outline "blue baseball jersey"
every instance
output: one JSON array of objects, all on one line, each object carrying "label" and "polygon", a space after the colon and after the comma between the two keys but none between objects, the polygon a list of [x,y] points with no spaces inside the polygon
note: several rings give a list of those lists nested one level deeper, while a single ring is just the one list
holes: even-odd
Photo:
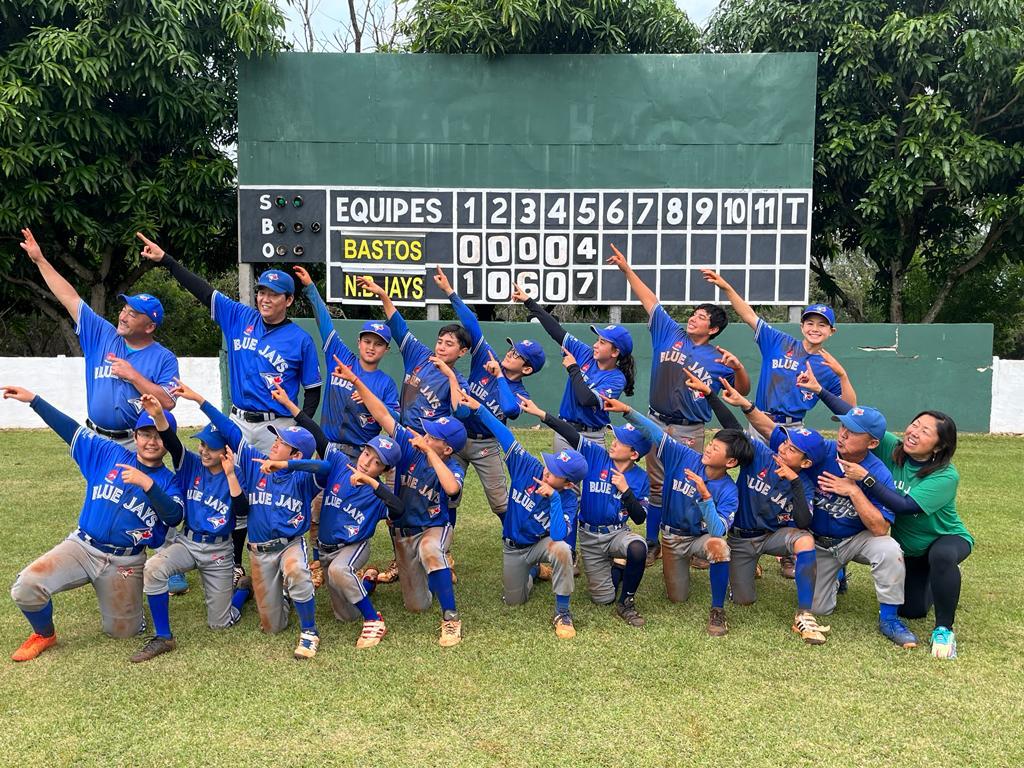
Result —
[{"label": "blue baseball jersey", "polygon": [[738,491],[735,482],[727,475],[719,479],[709,480],[701,460],[701,454],[674,440],[665,433],[657,448],[657,454],[664,467],[665,484],[663,489],[662,524],[684,531],[684,535],[699,536],[707,533],[707,527],[698,508],[700,497],[694,485],[686,478],[685,470],[689,469],[703,478],[710,493],[718,514],[724,522],[727,529],[732,525],[738,506]]},{"label": "blue baseball jersey", "polygon": [[[430,420],[452,415],[450,400],[450,380],[428,359],[434,354],[412,334],[400,313],[396,312],[387,322],[393,333],[393,338],[398,339],[403,359],[405,374],[400,396],[402,424],[418,431],[422,431],[421,420],[426,419]],[[460,386],[468,390],[469,386],[462,374],[455,372]]]},{"label": "blue baseball jersey", "polygon": [[839,377],[828,367],[820,353],[807,353],[802,342],[772,326],[759,317],[755,331],[755,341],[760,349],[762,360],[756,393],[755,404],[764,412],[803,421],[805,415],[819,400],[818,394],[796,387],[796,379],[809,361],[816,378],[823,388],[837,396],[841,396],[841,383]]},{"label": "blue baseball jersey", "polygon": [[218,536],[228,535],[234,530],[235,522],[227,477],[223,472],[213,473],[203,465],[199,456],[192,451],[185,451],[181,463],[176,473],[185,495],[185,508],[184,521],[185,527],[197,533]]},{"label": "blue baseball jersey", "polygon": [[[776,427],[770,437],[770,447],[758,440],[751,441],[755,452],[755,459],[740,471],[738,480],[739,492],[739,505],[735,520],[735,527],[751,530],[775,531],[781,528],[796,526],[793,518],[792,485],[790,481],[779,476],[774,472],[777,468],[773,456],[787,438],[782,429]],[[802,483],[808,505],[812,503],[814,488],[806,474],[801,472],[797,479]]]},{"label": "blue baseball jersey", "polygon": [[331,465],[325,487],[319,525],[319,541],[329,544],[349,544],[370,538],[379,522],[387,517],[387,507],[369,485],[351,486],[352,471],[347,466],[353,460],[336,447],[331,445],[324,459]]},{"label": "blue baseball jersey", "polygon": [[286,409],[272,398],[271,391],[279,384],[293,402],[298,402],[299,389],[313,387],[322,384],[317,348],[309,334],[290,321],[267,329],[258,310],[230,299],[219,292],[213,292],[212,316],[221,328],[227,345],[230,397],[233,404],[240,409],[259,412],[271,412],[284,416],[290,416]]},{"label": "blue baseball jersey", "polygon": [[[403,501],[404,511],[401,517],[394,521],[395,527],[434,527],[449,524],[449,502],[456,497],[449,498],[439,483],[436,473],[423,453],[411,445],[412,433],[401,425],[396,425],[394,438],[403,451],[396,470],[396,495]],[[465,472],[451,455],[445,463],[455,476],[460,486],[464,484]]]},{"label": "blue baseball jersey", "polygon": [[[625,375],[617,368],[606,370],[600,369],[594,359],[592,346],[586,344],[567,332],[561,344],[575,357],[587,387],[597,394],[616,399],[620,396],[626,384]],[[559,417],[566,421],[585,424],[588,430],[602,429],[610,423],[609,414],[603,410],[603,404],[592,407],[582,407],[574,397],[571,380],[567,382],[559,410]]]},{"label": "blue baseball jersey", "polygon": [[122,471],[116,464],[126,464],[137,468],[147,474],[180,508],[184,508],[183,495],[174,473],[163,465],[155,468],[139,463],[136,455],[111,440],[102,437],[81,426],[72,439],[70,452],[86,481],[86,491],[77,526],[97,542],[108,546],[136,548],[144,546],[156,548],[163,544],[168,528],[160,519],[143,490],[122,481]]},{"label": "blue baseball jersey", "polygon": [[[612,472],[615,466],[604,446],[586,438],[581,438],[578,448],[587,461],[588,471],[582,485],[582,496],[580,500],[578,520],[589,525],[602,526],[618,525],[628,521],[628,513],[621,502],[622,494],[611,482]],[[646,510],[649,503],[650,487],[647,472],[634,463],[624,474],[630,488]]]},{"label": "blue baseball jersey", "polygon": [[121,358],[129,363],[145,378],[159,385],[168,392],[175,386],[175,378],[179,376],[178,360],[172,352],[156,342],[137,350],[131,349],[110,322],[95,313],[84,301],[80,301],[76,329],[84,357],[86,373],[87,412],[90,420],[99,427],[109,430],[132,430],[142,409],[139,391],[131,384],[111,373],[112,358]]},{"label": "blue baseball jersey", "polygon": [[[470,374],[468,381],[468,393],[484,406],[500,421],[504,423],[510,418],[518,418],[520,411],[516,397],[517,393],[529,399],[529,393],[521,381],[512,381],[502,377],[494,377],[484,367],[494,353],[493,348],[481,337],[472,350]],[[490,436],[490,431],[483,425],[478,416],[473,415],[463,421],[469,435],[480,434]]]},{"label": "blue baseball jersey", "polygon": [[712,411],[703,394],[689,389],[686,385],[686,376],[683,370],[688,370],[717,393],[723,389],[718,378],[723,377],[731,383],[735,384],[735,370],[715,360],[721,356],[713,344],[694,344],[681,324],[670,317],[659,303],[651,313],[648,324],[652,339],[652,361],[649,406],[658,415],[675,422],[683,421],[708,423],[712,418]]},{"label": "blue baseball jersey", "polygon": [[[510,489],[507,508],[502,527],[503,537],[522,545],[532,544],[550,535],[550,500],[536,492],[538,484],[534,478],[542,478],[544,467],[541,461],[526,452],[518,442],[514,440],[504,458],[510,474]],[[562,507],[562,512],[568,532],[574,532],[577,502],[576,494],[570,490],[558,491]]]},{"label": "blue baseball jersey", "polygon": [[[381,428],[364,405],[353,400],[354,384],[334,375],[332,366],[322,410],[322,429],[330,442],[361,446],[380,433]],[[399,401],[397,388],[390,376],[380,369],[368,371],[363,368],[358,357],[339,339],[336,332],[332,330],[323,347],[325,359],[332,362],[334,355],[352,369],[356,376],[390,409],[396,414],[399,410]]]},{"label": "blue baseball jersey", "polygon": [[[842,478],[843,472],[837,461],[838,454],[836,441],[826,440],[825,444],[827,457],[825,461],[806,470],[802,474],[807,476],[814,488],[811,531],[818,535],[841,538],[848,538],[866,529],[851,500],[847,497],[824,492],[816,486],[818,479],[825,471]],[[891,474],[882,461],[870,452],[859,462],[878,483],[895,490],[894,482]],[[872,499],[872,503],[891,524],[895,518],[890,510]],[[857,483],[863,489],[863,483]]]},{"label": "blue baseball jersey", "polygon": [[301,471],[281,470],[268,475],[263,473],[254,459],[265,459],[266,455],[243,441],[236,453],[237,476],[249,502],[248,537],[251,542],[262,543],[278,538],[291,538],[305,534],[310,528],[310,503],[321,489],[313,473]]}]

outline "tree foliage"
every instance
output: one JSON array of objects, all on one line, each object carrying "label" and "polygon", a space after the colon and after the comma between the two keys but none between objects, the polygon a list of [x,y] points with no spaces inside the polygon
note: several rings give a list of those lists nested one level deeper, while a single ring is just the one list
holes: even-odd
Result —
[{"label": "tree foliage", "polygon": [[699,33],[685,13],[669,0],[523,0],[417,0],[406,26],[412,52],[474,53],[492,56],[515,53],[688,53],[699,51]]},{"label": "tree foliage", "polygon": [[[897,0],[724,0],[708,28],[706,43],[712,51],[815,51],[819,53],[815,180],[815,234],[812,250],[813,267],[826,290],[843,300],[841,285],[830,276],[830,265],[839,253],[861,252],[873,263],[876,287],[888,305],[889,321],[935,321],[955,286],[1009,260],[1024,261],[1024,4],[1021,0],[968,0],[920,2]],[[926,285],[927,300],[910,302],[916,311],[908,315],[907,293],[910,282],[917,292]]]},{"label": "tree foliage", "polygon": [[238,56],[278,51],[283,19],[276,5],[268,0],[126,0],[27,0],[0,5],[0,272],[5,278],[6,301],[31,300],[36,308],[61,325],[71,349],[78,349],[66,315],[51,299],[17,245],[17,233],[24,225],[33,228],[49,258],[83,291],[91,306],[102,314],[110,298],[128,289],[150,265],[138,263],[134,231],[145,230],[193,261],[226,260],[232,255],[236,209],[234,161],[227,150],[236,140],[236,68]]}]

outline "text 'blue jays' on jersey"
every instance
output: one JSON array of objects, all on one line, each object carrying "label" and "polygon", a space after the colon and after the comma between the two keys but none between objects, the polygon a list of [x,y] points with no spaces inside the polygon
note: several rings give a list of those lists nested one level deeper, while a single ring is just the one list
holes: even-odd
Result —
[{"label": "text 'blue jays' on jersey", "polygon": [[[851,500],[847,497],[825,492],[818,488],[817,482],[822,473],[828,472],[841,478],[844,474],[837,460],[838,455],[836,441],[825,440],[827,458],[822,462],[806,470],[802,474],[807,475],[814,487],[812,520],[811,527],[812,532],[817,535],[841,538],[848,538],[866,529]],[[895,489],[892,475],[881,460],[868,451],[867,456],[859,462],[876,481],[886,487]],[[871,502],[891,524],[894,520],[894,514],[878,502]],[[863,483],[857,483],[863,489]]]},{"label": "text 'blue jays' on jersey", "polygon": [[823,388],[837,396],[841,396],[841,383],[838,376],[828,367],[820,354],[807,352],[802,342],[787,334],[778,330],[759,317],[755,332],[755,340],[761,352],[762,362],[757,386],[755,403],[759,409],[767,413],[782,415],[800,421],[819,399],[817,394],[797,387],[796,380],[809,361],[816,378]]},{"label": "text 'blue jays' on jersey", "polygon": [[[401,425],[396,425],[394,438],[402,450],[401,458],[396,469],[396,493],[405,507],[401,517],[394,521],[395,527],[433,527],[446,525],[449,521],[449,503],[454,497],[450,499],[441,486],[436,473],[425,455],[411,445],[412,433]],[[444,463],[452,472],[461,487],[464,483],[466,473],[451,455]]]},{"label": "text 'blue jays' on jersey", "polygon": [[[507,508],[503,522],[503,537],[522,545],[532,544],[551,534],[550,500],[536,492],[538,484],[534,478],[542,478],[544,469],[542,462],[525,451],[516,440],[510,447],[505,459],[510,475],[510,489]],[[576,494],[569,490],[558,491],[562,507],[562,514],[568,531],[575,531]]]},{"label": "text 'blue jays' on jersey", "polygon": [[352,471],[348,466],[353,460],[337,447],[332,445],[324,458],[331,465],[324,491],[323,502],[321,509],[318,535],[319,541],[329,544],[348,544],[371,538],[378,523],[387,516],[387,507],[369,485],[351,486]]},{"label": "text 'blue jays' on jersey", "polygon": [[223,471],[215,474],[205,467],[198,455],[190,451],[184,451],[181,464],[176,473],[185,495],[185,511],[184,522],[186,528],[197,533],[216,536],[229,536],[234,529],[235,521],[231,505],[230,489],[227,478]]},{"label": "text 'blue jays' on jersey", "polygon": [[231,401],[238,408],[249,411],[271,412],[284,416],[290,416],[286,409],[272,398],[271,391],[279,384],[293,402],[298,402],[299,387],[307,388],[322,384],[316,347],[310,335],[289,320],[268,330],[258,310],[239,303],[215,291],[213,295],[211,315],[222,329],[226,341]]},{"label": "text 'blue jays' on jersey", "polygon": [[[401,423],[418,431],[422,430],[422,419],[434,420],[442,416],[451,416],[449,379],[428,359],[434,354],[412,334],[400,313],[396,312],[387,322],[392,331],[394,338],[399,339],[405,373],[401,394]],[[468,390],[468,383],[460,373],[456,372],[460,386]]]},{"label": "text 'blue jays' on jersey", "polygon": [[721,356],[713,344],[694,344],[685,331],[685,327],[670,317],[659,303],[650,314],[649,325],[653,348],[649,405],[657,415],[673,422],[708,423],[712,417],[712,410],[702,394],[687,388],[684,370],[688,370],[717,393],[722,389],[719,377],[725,377],[731,384],[735,384],[735,372],[727,366],[715,360]]},{"label": "text 'blue jays' on jersey", "polygon": [[140,392],[131,384],[113,374],[111,370],[113,358],[121,358],[130,363],[141,376],[157,384],[168,392],[177,384],[174,380],[179,374],[178,360],[172,352],[156,342],[138,350],[131,350],[110,322],[96,314],[84,301],[80,301],[76,329],[83,352],[86,372],[87,411],[90,420],[99,427],[108,430],[132,430],[142,409]]},{"label": "text 'blue jays' on jersey", "polygon": [[[747,530],[760,530],[771,531],[794,526],[791,482],[776,474],[777,467],[773,457],[787,437],[782,428],[776,427],[770,436],[770,447],[758,440],[751,440],[755,453],[755,459],[740,471],[738,480],[739,492],[739,505],[735,520],[735,527]],[[800,473],[798,477],[803,486],[807,503],[811,505],[814,489],[806,473]]]},{"label": "text 'blue jays' on jersey", "polygon": [[159,518],[142,489],[122,481],[122,471],[116,464],[130,465],[146,473],[181,509],[184,505],[183,495],[174,473],[163,466],[153,468],[139,463],[136,456],[118,444],[81,426],[75,434],[70,447],[71,456],[77,463],[86,482],[86,491],[78,523],[79,528],[97,542],[108,546],[138,548],[145,546],[156,548],[164,543],[167,527]]},{"label": "text 'blue jays' on jersey", "polygon": [[[621,502],[622,494],[612,483],[612,475],[615,465],[604,446],[582,437],[577,448],[587,461],[588,471],[582,485],[582,494],[579,504],[579,521],[592,526],[612,526],[627,523],[628,513]],[[647,472],[634,463],[624,474],[630,489],[646,510],[649,503],[650,487]]]},{"label": "text 'blue jays' on jersey", "polygon": [[714,503],[718,515],[724,521],[726,529],[731,526],[738,507],[738,492],[735,482],[727,475],[714,480],[709,480],[701,460],[701,454],[674,440],[665,433],[657,449],[657,454],[664,467],[665,484],[663,489],[662,524],[685,531],[683,535],[699,536],[708,532],[698,505],[700,498],[694,485],[686,478],[685,470],[689,469],[703,478]]},{"label": "text 'blue jays' on jersey", "polygon": [[243,441],[236,454],[236,471],[243,489],[247,493],[249,502],[248,537],[251,542],[262,543],[279,538],[291,538],[305,534],[310,528],[310,503],[320,490],[314,474],[302,471],[280,470],[270,474],[261,473],[260,465],[253,459],[265,459],[266,455]]},{"label": "text 'blue jays' on jersey", "polygon": [[[322,429],[330,442],[361,446],[380,433],[380,426],[370,414],[366,406],[353,400],[354,389],[353,384],[334,374],[332,366],[322,411]],[[398,389],[390,376],[380,369],[368,371],[363,368],[359,359],[338,337],[333,329],[324,345],[325,360],[333,362],[334,355],[352,369],[355,374],[388,408],[397,413],[399,409]]]},{"label": "text 'blue jays' on jersey", "polygon": [[[584,380],[590,390],[599,395],[615,399],[620,396],[626,384],[625,376],[617,367],[606,370],[600,369],[594,359],[592,346],[584,343],[567,332],[561,344],[575,357]],[[602,429],[610,423],[609,416],[601,403],[594,407],[581,406],[574,396],[571,379],[566,384],[559,410],[559,415],[563,420],[585,425],[589,430]]]}]

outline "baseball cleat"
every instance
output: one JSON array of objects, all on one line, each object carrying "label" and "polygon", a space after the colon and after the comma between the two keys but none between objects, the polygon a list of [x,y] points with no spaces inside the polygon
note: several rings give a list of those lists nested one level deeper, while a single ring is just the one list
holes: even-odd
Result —
[{"label": "baseball cleat", "polygon": [[567,611],[566,612],[556,613],[553,619],[553,624],[556,636],[560,639],[570,639],[576,637],[576,631],[574,627],[571,613]]},{"label": "baseball cleat", "polygon": [[726,635],[728,631],[726,616],[724,608],[719,608],[711,607],[709,614],[707,629],[709,636],[718,637]]},{"label": "baseball cleat", "polygon": [[624,621],[631,626],[636,627],[641,627],[645,625],[645,620],[639,613],[635,606],[635,598],[629,597],[622,602],[616,603],[616,613]]},{"label": "baseball cleat", "polygon": [[189,590],[189,585],[186,577],[182,574],[173,574],[168,580],[168,592],[173,596],[186,594]]},{"label": "baseball cleat", "polygon": [[318,633],[315,631],[301,631],[298,644],[294,651],[294,658],[302,660],[313,658],[317,652],[320,640]]},{"label": "baseball cleat", "polygon": [[57,640],[55,633],[49,636],[44,636],[33,632],[11,656],[12,660],[16,662],[28,661],[34,659],[47,649],[56,644]]},{"label": "baseball cleat", "polygon": [[936,658],[945,659],[953,659],[957,657],[957,647],[955,635],[952,629],[941,626],[935,628],[931,636],[931,655]]},{"label": "baseball cleat", "polygon": [[451,647],[460,643],[462,639],[462,630],[461,621],[456,613],[452,612],[446,612],[441,624],[439,643],[440,647]]},{"label": "baseball cleat", "polygon": [[376,620],[364,620],[361,633],[356,643],[356,648],[362,649],[377,646],[387,633],[387,629],[380,613],[379,612]]},{"label": "baseball cleat", "polygon": [[913,632],[899,619],[879,620],[879,631],[888,638],[895,644],[905,649],[911,649],[917,647],[917,639]]},{"label": "baseball cleat", "polygon": [[648,542],[648,549],[645,568],[649,568],[653,566],[657,560],[661,558],[662,554],[660,541],[659,543],[654,543]]},{"label": "baseball cleat", "polygon": [[791,556],[787,555],[779,558],[780,570],[782,576],[787,579],[795,579],[795,559]]},{"label": "baseball cleat", "polygon": [[399,575],[396,560],[392,560],[389,564],[383,571],[379,571],[375,579],[376,584],[388,584],[399,580]]},{"label": "baseball cleat", "polygon": [[761,579],[763,576],[763,569],[759,562],[755,567],[755,579]]},{"label": "baseball cleat", "polygon": [[813,614],[805,611],[795,615],[792,627],[793,631],[799,634],[805,643],[815,645],[825,644],[826,640],[825,633],[830,632],[830,626],[819,626]]},{"label": "baseball cleat", "polygon": [[240,565],[235,565],[233,568],[233,588],[237,588],[240,578],[246,575],[244,567]]},{"label": "baseball cleat", "polygon": [[705,570],[709,569],[710,565],[709,561],[702,557],[695,555],[690,557],[690,567],[696,569]]},{"label": "baseball cleat", "polygon": [[172,651],[176,649],[176,641],[172,638],[165,638],[158,636],[152,636],[141,649],[130,657],[131,663],[138,663],[147,661],[152,659],[159,655]]},{"label": "baseball cleat", "polygon": [[539,563],[537,573],[536,580],[550,582],[553,574],[553,569],[551,565],[547,563]]}]

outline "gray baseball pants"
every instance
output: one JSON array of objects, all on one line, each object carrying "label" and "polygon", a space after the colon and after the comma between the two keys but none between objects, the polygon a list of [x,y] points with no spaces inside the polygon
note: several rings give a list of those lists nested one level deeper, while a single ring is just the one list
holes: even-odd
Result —
[{"label": "gray baseball pants", "polygon": [[836,579],[839,570],[851,561],[870,566],[879,603],[902,605],[904,601],[905,565],[901,546],[890,535],[876,536],[865,530],[840,542],[837,546],[830,548],[816,547],[817,573],[812,611],[815,615],[827,615],[832,613],[836,607],[838,584]]},{"label": "gray baseball pants", "polygon": [[663,571],[667,595],[671,602],[683,602],[687,600],[690,592],[690,556],[702,557],[711,563],[730,561],[730,550],[725,538],[704,534],[700,536],[686,536],[669,533],[663,526],[661,530]]},{"label": "gray baseball pants", "polygon": [[612,558],[626,558],[628,546],[635,541],[644,545],[646,551],[647,545],[644,537],[637,534],[625,526],[609,533],[592,533],[580,525],[578,532],[577,545],[588,584],[588,591],[593,602],[605,605],[614,602],[615,592],[612,576]]},{"label": "gray baseball pants", "polygon": [[759,557],[763,554],[781,556],[795,554],[794,545],[800,538],[811,536],[806,530],[790,527],[786,527],[756,538],[745,538],[730,534],[727,539],[730,552],[730,582],[733,602],[740,605],[753,604],[756,600],[755,573]]},{"label": "gray baseball pants", "polygon": [[233,549],[230,537],[225,541],[217,543],[204,543],[195,541],[180,533],[175,540],[161,549],[146,561],[144,571],[144,594],[149,595],[163,594],[168,591],[168,580],[172,575],[198,569],[202,581],[207,614],[207,624],[212,629],[223,629],[231,626],[240,619],[240,613],[230,605],[233,592]]},{"label": "gray baseball pants", "polygon": [[[468,438],[463,450],[453,455],[465,472],[469,465],[473,466],[483,487],[491,511],[500,517],[504,515],[507,508],[508,486],[502,449],[497,439],[492,437],[484,439]],[[461,494],[450,506],[457,508],[463,499]]]},{"label": "gray baseball pants", "polygon": [[[277,416],[273,420],[260,422],[250,422],[246,421],[236,414],[232,414],[230,418],[239,428],[245,441],[265,454],[269,452],[276,439],[274,435],[267,427],[274,426],[280,430],[296,424],[295,420],[291,417]],[[309,459],[314,457],[303,457]]]},{"label": "gray baseball pants", "polygon": [[503,547],[503,601],[509,606],[520,605],[526,602],[533,585],[533,579],[530,573],[531,569],[542,562],[550,564],[553,570],[551,581],[553,594],[558,595],[570,595],[574,588],[574,571],[570,546],[566,541],[554,541],[549,537],[544,537],[529,547],[514,548],[505,543]]},{"label": "gray baseball pants", "polygon": [[304,602],[313,598],[314,590],[308,565],[304,537],[297,537],[277,552],[260,552],[252,542],[248,543],[254,596],[256,600],[262,631],[272,634],[284,630],[288,624],[291,605],[282,592],[286,587],[291,600]]},{"label": "gray baseball pants", "polygon": [[449,550],[452,532],[451,525],[446,525],[427,528],[420,532],[406,537],[400,533],[404,529],[396,528],[393,538],[404,605],[409,610],[415,612],[424,612],[430,608],[433,598],[428,582],[428,574],[448,567],[446,556]]},{"label": "gray baseball pants", "polygon": [[320,549],[320,564],[326,571],[326,578],[330,596],[333,614],[339,621],[354,621],[363,619],[362,612],[354,605],[367,596],[363,580],[357,573],[370,559],[370,538],[359,542],[343,545],[339,549],[329,552]]}]

